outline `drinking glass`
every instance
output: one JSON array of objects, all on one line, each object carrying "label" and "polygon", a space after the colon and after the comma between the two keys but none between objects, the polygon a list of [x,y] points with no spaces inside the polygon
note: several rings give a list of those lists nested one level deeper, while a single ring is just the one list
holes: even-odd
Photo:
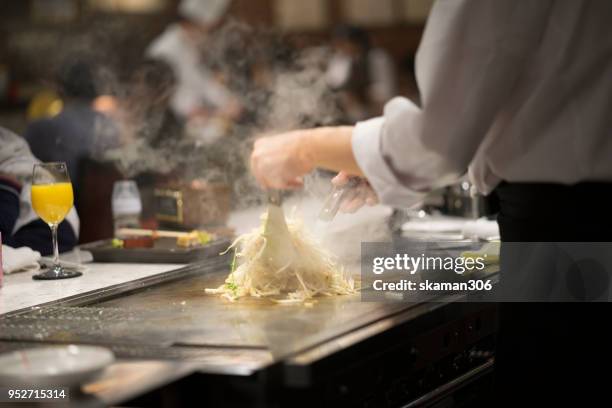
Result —
[{"label": "drinking glass", "polygon": [[33,276],[34,279],[41,280],[62,279],[76,277],[82,275],[81,272],[65,269],[60,265],[59,257],[57,231],[59,225],[64,219],[73,205],[73,190],[65,162],[55,162],[51,163],[43,163],[34,165],[31,193],[32,205],[34,210],[42,220],[48,224],[51,230],[54,255],[52,268]]}]

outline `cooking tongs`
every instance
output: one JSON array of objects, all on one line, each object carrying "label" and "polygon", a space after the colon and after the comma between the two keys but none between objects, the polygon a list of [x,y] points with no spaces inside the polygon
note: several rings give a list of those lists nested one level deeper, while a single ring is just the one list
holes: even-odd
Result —
[{"label": "cooking tongs", "polygon": [[348,182],[341,186],[335,186],[327,197],[321,210],[318,216],[319,221],[331,222],[337,214],[342,203],[351,193],[352,190],[360,184],[361,180],[359,177],[351,177]]}]

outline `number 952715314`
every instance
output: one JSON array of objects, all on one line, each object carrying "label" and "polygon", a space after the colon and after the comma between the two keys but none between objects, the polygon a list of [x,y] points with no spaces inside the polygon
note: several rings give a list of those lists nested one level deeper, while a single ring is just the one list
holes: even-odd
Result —
[{"label": "number 952715314", "polygon": [[60,400],[65,400],[69,398],[69,393],[67,388],[51,388],[47,389],[25,388],[21,389],[15,388],[0,388],[0,402],[7,402],[19,400],[24,401]]}]

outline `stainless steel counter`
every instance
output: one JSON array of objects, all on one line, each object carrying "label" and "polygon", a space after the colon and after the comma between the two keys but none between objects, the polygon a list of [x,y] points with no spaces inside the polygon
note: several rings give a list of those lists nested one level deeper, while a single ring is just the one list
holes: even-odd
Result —
[{"label": "stainless steel counter", "polygon": [[[357,365],[375,359],[391,350],[407,356],[415,349],[429,350],[411,358],[404,368],[412,372],[424,369],[438,359],[464,351],[468,344],[475,344],[492,333],[491,319],[485,314],[470,318],[486,321],[481,331],[472,333],[453,348],[437,349],[434,345],[448,332],[468,331],[466,316],[478,308],[468,310],[469,305],[458,306],[449,312],[450,299],[434,303],[368,303],[360,301],[360,295],[320,298],[311,308],[300,305],[279,305],[265,299],[243,299],[232,303],[217,296],[205,294],[205,289],[219,286],[229,272],[228,259],[220,257],[204,264],[193,265],[48,303],[44,306],[19,310],[0,317],[0,351],[52,343],[86,343],[103,345],[112,349],[120,360],[100,380],[84,388],[106,404],[122,403],[137,396],[180,384],[180,394],[188,394],[214,379],[226,378],[209,392],[213,395],[232,383],[230,379],[242,378],[261,395],[248,397],[247,401],[267,401],[271,398],[281,398],[283,392],[270,392],[269,387],[281,389],[303,389],[320,386],[322,380],[345,370],[344,364]],[[144,367],[149,367],[155,375],[144,374]],[[364,365],[354,373],[372,369]],[[468,369],[474,362],[463,367]]]},{"label": "stainless steel counter", "polygon": [[324,342],[411,307],[407,304],[360,303],[360,295],[318,298],[310,308],[300,304],[280,305],[266,299],[244,298],[232,303],[218,296],[205,294],[205,289],[220,286],[229,272],[226,259],[221,258],[204,266],[193,266],[99,291],[95,294],[78,296],[28,310],[23,310],[0,318],[0,340],[90,343],[111,346],[119,356],[146,358],[166,358],[200,362],[202,370],[241,374],[247,373]]}]

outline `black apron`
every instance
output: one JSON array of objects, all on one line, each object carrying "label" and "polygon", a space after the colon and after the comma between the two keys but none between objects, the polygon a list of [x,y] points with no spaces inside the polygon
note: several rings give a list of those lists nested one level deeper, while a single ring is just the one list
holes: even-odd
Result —
[{"label": "black apron", "polygon": [[[603,404],[610,398],[608,365],[612,352],[612,337],[608,326],[612,326],[612,308],[609,303],[526,302],[522,303],[500,303],[498,344],[496,354],[496,369],[495,406],[531,406],[535,403],[588,406]],[[500,210],[498,218],[502,242],[612,242],[612,183],[582,183],[570,186],[555,184],[525,183],[504,183],[500,184],[493,194],[498,199]]]}]

